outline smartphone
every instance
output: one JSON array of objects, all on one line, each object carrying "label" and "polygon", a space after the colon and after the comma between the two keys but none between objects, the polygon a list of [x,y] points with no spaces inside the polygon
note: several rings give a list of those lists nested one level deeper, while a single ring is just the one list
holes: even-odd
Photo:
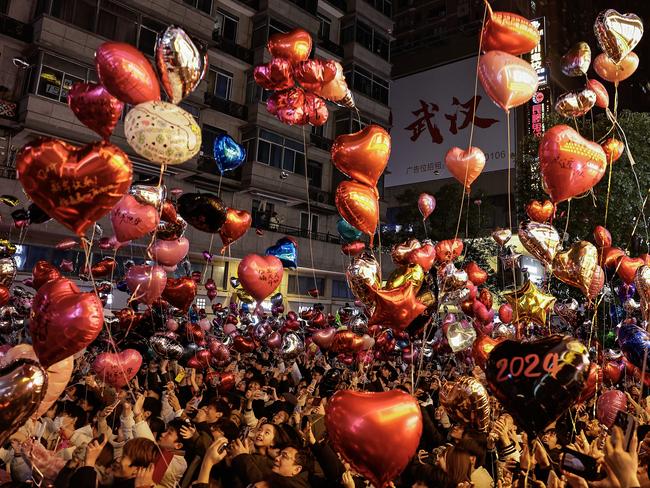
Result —
[{"label": "smartphone", "polygon": [[614,424],[622,429],[624,436],[623,446],[626,451],[629,451],[630,447],[630,444],[633,433],[637,430],[638,424],[634,416],[623,411],[619,411],[616,416]]},{"label": "smartphone", "polygon": [[322,402],[322,398],[320,397],[315,397],[312,401],[312,406],[315,407],[320,406]]},{"label": "smartphone", "polygon": [[246,426],[248,427],[244,427],[240,433],[239,437],[241,440],[245,440],[248,436],[250,431],[250,427]]},{"label": "smartphone", "polygon": [[33,464],[31,466],[32,470],[31,471],[31,479],[34,484],[37,488],[41,486],[43,482],[44,476],[40,470],[39,471],[38,467]]},{"label": "smartphone", "polygon": [[230,443],[226,442],[218,449],[218,453],[220,454],[222,453],[228,448],[229,444]]},{"label": "smartphone", "polygon": [[562,451],[561,464],[561,469],[582,477],[588,481],[595,481],[603,479],[606,477],[606,473],[598,471],[598,467],[597,460],[590,456],[568,448],[564,448]]}]

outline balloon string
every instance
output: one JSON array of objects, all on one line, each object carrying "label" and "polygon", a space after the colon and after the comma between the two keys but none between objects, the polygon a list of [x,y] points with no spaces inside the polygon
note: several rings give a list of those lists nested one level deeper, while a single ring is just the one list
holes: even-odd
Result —
[{"label": "balloon string", "polygon": [[206,275],[208,267],[211,264],[212,260],[212,251],[214,238],[214,234],[211,234],[210,239],[209,248],[208,252],[209,256],[206,260],[206,261],[202,275],[202,282],[205,282]]},{"label": "balloon string", "polygon": [[507,149],[508,159],[507,186],[508,209],[509,228],[512,230],[512,219],[511,196],[511,142],[510,119],[510,112],[508,111],[506,112],[507,118]]},{"label": "balloon string", "polygon": [[224,173],[220,173],[219,181],[218,186],[218,195],[220,198],[221,189],[223,174]]},{"label": "balloon string", "polygon": [[574,115],[573,120],[576,132],[578,132],[579,135],[580,133],[578,126],[576,117]]},{"label": "balloon string", "polygon": [[609,203],[611,191],[611,185],[613,169],[613,154],[610,154],[608,178],[607,192],[605,206],[604,222],[603,226],[606,228],[607,224]]},{"label": "balloon string", "polygon": [[567,233],[569,222],[571,207],[571,199],[572,201],[571,197],[568,201],[567,213],[566,218],[565,226],[563,235],[562,236],[562,241],[563,241]]},{"label": "balloon string", "polygon": [[308,164],[308,147],[306,139],[306,131],[303,124],[302,129],[304,152],[304,168],[305,188],[307,201],[308,223],[308,230],[307,228],[309,246],[311,270],[312,272],[314,287],[320,294],[320,290],[318,288],[314,264],[312,237],[312,216],[309,189]]},{"label": "balloon string", "polygon": [[[161,164],[158,183],[156,187],[159,195],[160,193],[160,189],[162,186],[164,173],[166,169],[166,164]],[[152,232],[152,233],[150,242],[146,249],[145,254],[145,259],[149,254],[152,247],[156,239],[157,231]],[[160,218],[160,214],[162,210],[164,203],[164,198],[161,198],[157,208],[158,217]]]}]

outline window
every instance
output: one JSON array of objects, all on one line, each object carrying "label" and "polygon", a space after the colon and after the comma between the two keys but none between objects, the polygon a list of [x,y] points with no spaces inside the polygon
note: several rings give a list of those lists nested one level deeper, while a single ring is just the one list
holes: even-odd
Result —
[{"label": "window", "polygon": [[289,171],[304,175],[304,167],[305,159],[303,143],[292,139],[286,138],[279,134],[260,128],[259,135],[257,153],[257,161],[262,163]]},{"label": "window", "polygon": [[233,80],[233,74],[220,69],[210,68],[208,75],[208,92],[218,97],[226,100],[230,100]]},{"label": "window", "polygon": [[53,0],[51,7],[51,15],[86,30],[94,31],[94,26],[96,14],[97,0]]},{"label": "window", "polygon": [[335,128],[336,136],[357,132],[362,129],[371,124],[379,125],[383,127],[385,124],[375,121],[374,121],[367,117],[354,115],[348,111],[338,111],[335,115]]},{"label": "window", "polygon": [[255,199],[253,199],[252,206],[251,217],[252,215],[252,225],[255,227],[263,227],[268,226],[270,218],[275,212],[275,204]]},{"label": "window", "polygon": [[35,89],[35,93],[41,96],[65,103],[67,102],[67,95],[74,82],[85,82],[87,78],[88,69],[60,58],[48,54],[44,54]]},{"label": "window", "polygon": [[9,13],[8,12],[9,4],[9,0],[0,0],[0,13],[5,14]]},{"label": "window", "polygon": [[319,216],[315,214],[311,213],[311,229],[308,225],[309,217],[308,213],[301,212],[301,216],[300,227],[301,230],[313,233],[318,233],[318,228]]},{"label": "window", "polygon": [[201,309],[205,309],[206,307],[206,299],[204,298],[196,298],[196,305],[199,310]]},{"label": "window", "polygon": [[106,0],[101,0],[97,28],[97,34],[110,39],[135,45],[138,28],[138,17],[137,12],[126,8],[114,2]]},{"label": "window", "polygon": [[285,33],[291,30],[291,28],[285,24],[281,22],[274,19],[270,19],[269,26],[269,30],[268,37],[276,33]]},{"label": "window", "polygon": [[390,43],[388,38],[369,25],[361,21],[352,19],[347,24],[343,25],[341,35],[343,44],[354,41],[385,60],[389,60],[390,50]]},{"label": "window", "polygon": [[218,9],[215,20],[215,24],[213,34],[213,38],[220,38],[236,43],[238,24],[239,21],[237,17],[223,10]]},{"label": "window", "polygon": [[179,103],[179,107],[180,107],[193,116],[198,123],[200,116],[200,109],[196,106],[184,101]]},{"label": "window", "polygon": [[324,278],[318,277],[314,280],[314,276],[298,276],[294,275],[288,277],[288,293],[295,295],[307,295],[310,290],[317,288],[320,296],[324,296]]},{"label": "window", "polygon": [[183,0],[185,4],[189,5],[210,15],[211,15],[212,11],[212,0]]},{"label": "window", "polygon": [[155,56],[155,48],[158,37],[158,35],[164,31],[166,27],[162,24],[152,19],[145,17],[143,17],[139,30],[139,34],[137,47],[143,52],[152,56]]},{"label": "window", "polygon": [[345,75],[346,79],[353,89],[362,93],[384,104],[388,105],[389,91],[389,82],[375,74],[354,64],[353,66],[345,68]]},{"label": "window", "polygon": [[216,127],[211,126],[207,124],[203,124],[201,128],[202,136],[202,142],[201,151],[203,156],[206,157],[213,158],[213,150],[214,142],[217,137],[221,135],[227,134],[227,131],[221,129]]},{"label": "window", "polygon": [[266,102],[270,96],[272,92],[264,89],[257,84],[254,79],[252,71],[247,78],[247,103],[251,103]]},{"label": "window", "polygon": [[[377,10],[385,15],[385,16],[390,17],[392,16],[392,0],[365,0],[369,3]],[[409,0],[406,2],[401,2],[405,5],[413,5],[413,0]]]},{"label": "window", "polygon": [[309,160],[308,165],[307,172],[308,170],[309,185],[316,188],[321,188],[322,182],[322,164],[313,160]]},{"label": "window", "polygon": [[320,22],[319,30],[318,35],[319,39],[330,40],[331,21],[329,18],[324,16],[319,13],[317,16]]},{"label": "window", "polygon": [[354,299],[355,298],[348,286],[347,281],[343,280],[332,280],[332,298]]}]

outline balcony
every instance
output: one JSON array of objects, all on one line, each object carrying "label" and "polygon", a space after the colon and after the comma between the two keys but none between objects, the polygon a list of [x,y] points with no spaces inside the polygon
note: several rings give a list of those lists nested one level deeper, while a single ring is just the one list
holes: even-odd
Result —
[{"label": "balcony", "polygon": [[226,100],[206,92],[204,98],[204,103],[208,105],[212,108],[218,111],[242,120],[247,120],[248,115],[248,111],[246,106],[230,100]]},{"label": "balcony", "polygon": [[312,204],[328,205],[333,206],[335,205],[334,199],[334,195],[327,191],[319,189],[321,188],[310,187],[309,192],[309,197]]},{"label": "balcony", "polygon": [[27,43],[32,43],[32,31],[31,26],[5,15],[0,14],[0,34],[2,34]]},{"label": "balcony", "polygon": [[337,8],[343,12],[347,12],[347,6],[345,0],[326,0],[327,2]]},{"label": "balcony", "polygon": [[222,51],[248,64],[253,64],[253,51],[243,46],[237,44],[222,37],[215,36],[210,46]]},{"label": "balcony", "polygon": [[318,4],[318,0],[288,0],[294,4],[313,15],[316,15],[317,11]]},{"label": "balcony", "polygon": [[339,236],[328,233],[316,232],[311,232],[307,229],[302,229],[281,224],[270,223],[266,215],[257,213],[253,213],[253,219],[252,226],[257,229],[275,232],[289,236],[307,238],[311,238],[311,240],[316,241],[340,245],[341,243]]},{"label": "balcony", "polygon": [[328,39],[318,38],[318,46],[341,58],[344,56],[344,51],[342,47],[338,44]]},{"label": "balcony", "polygon": [[258,11],[259,9],[259,0],[236,0],[240,3],[254,10]]},{"label": "balcony", "polygon": [[330,151],[332,146],[333,142],[332,140],[317,134],[311,133],[310,136],[310,143],[314,146],[325,151]]},{"label": "balcony", "polygon": [[18,110],[16,103],[5,100],[0,99],[0,118],[4,119],[13,120],[17,120]]}]

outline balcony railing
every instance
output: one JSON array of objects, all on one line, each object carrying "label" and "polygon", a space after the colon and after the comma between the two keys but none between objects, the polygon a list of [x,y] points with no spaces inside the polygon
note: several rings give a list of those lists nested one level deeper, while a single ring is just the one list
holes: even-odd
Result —
[{"label": "balcony railing", "polygon": [[290,236],[309,238],[309,236],[313,240],[335,244],[341,244],[339,236],[328,233],[312,232],[306,229],[302,229],[281,224],[270,223],[268,219],[265,215],[258,214],[254,214],[252,226],[258,229],[271,231]]},{"label": "balcony railing", "polygon": [[311,144],[318,148],[322,149],[326,151],[330,151],[333,141],[325,137],[313,133],[309,135]]},{"label": "balcony railing", "polygon": [[9,101],[0,99],[0,118],[14,120],[16,120],[18,115],[17,108],[17,104]]},{"label": "balcony railing", "polygon": [[209,93],[205,93],[204,102],[212,108],[226,114],[243,120],[247,120],[248,112],[246,106],[230,100],[226,100]]},{"label": "balcony railing", "polygon": [[344,57],[344,51],[342,47],[338,44],[328,39],[318,38],[318,46],[340,57]]},{"label": "balcony railing", "polygon": [[338,8],[343,12],[347,12],[347,6],[345,0],[325,0],[329,3]]},{"label": "balcony railing", "polygon": [[0,14],[0,33],[27,43],[32,43],[32,30],[31,26],[8,16]]},{"label": "balcony railing", "polygon": [[228,54],[249,64],[252,64],[253,60],[253,51],[245,47],[219,36],[214,36],[212,46]]},{"label": "balcony railing", "polygon": [[314,203],[330,205],[334,205],[334,199],[333,194],[327,191],[322,190],[318,188],[310,187],[309,190],[309,196],[310,200]]},{"label": "balcony railing", "polygon": [[237,0],[238,2],[247,6],[250,8],[255,10],[259,10],[259,0]]}]

